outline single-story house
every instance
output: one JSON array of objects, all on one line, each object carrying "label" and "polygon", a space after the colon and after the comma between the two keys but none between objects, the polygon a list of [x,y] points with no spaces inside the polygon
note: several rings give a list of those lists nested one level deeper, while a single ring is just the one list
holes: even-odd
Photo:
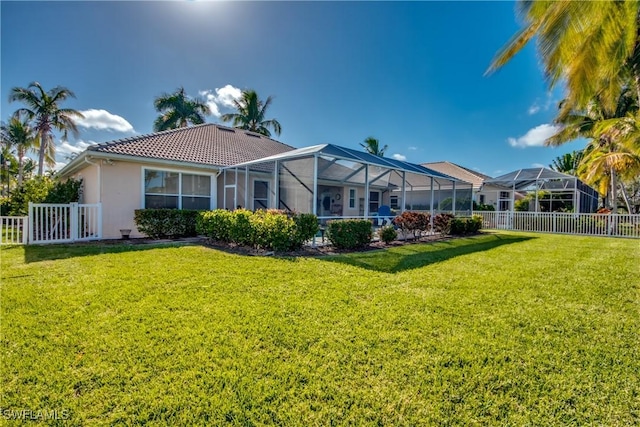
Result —
[{"label": "single-story house", "polygon": [[[505,210],[500,208],[499,204],[501,192],[511,190],[511,187],[504,187],[486,182],[493,179],[492,177],[473,170],[449,161],[434,162],[422,163],[421,165],[433,170],[440,172],[467,182],[472,183],[472,200],[478,204],[491,205],[497,210]],[[523,198],[525,196],[516,192],[515,195],[516,200]]]},{"label": "single-story house", "polygon": [[275,208],[314,213],[321,217],[368,217],[376,215],[379,208],[395,203],[402,208],[406,204],[397,201],[408,199],[407,193],[415,189],[427,192],[432,209],[437,206],[437,189],[454,189],[454,210],[456,198],[463,199],[471,184],[421,166],[385,158],[329,144],[298,149],[256,133],[214,124],[204,124],[195,126],[127,138],[91,146],[75,158],[60,171],[61,178],[83,179],[83,185],[80,203],[100,203],[102,207],[102,238],[120,238],[120,229],[132,229],[131,237],[139,237],[134,221],[134,210],[148,208],[205,209],[245,207],[249,209]]}]

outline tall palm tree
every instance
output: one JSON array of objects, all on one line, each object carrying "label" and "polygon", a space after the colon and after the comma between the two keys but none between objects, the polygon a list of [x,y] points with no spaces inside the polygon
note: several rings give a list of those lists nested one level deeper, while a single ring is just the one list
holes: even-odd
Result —
[{"label": "tall palm tree", "polygon": [[269,137],[271,136],[271,128],[277,135],[281,135],[281,124],[275,119],[266,119],[266,113],[272,102],[272,97],[270,96],[264,101],[260,100],[257,94],[254,90],[243,90],[239,99],[233,101],[237,112],[221,115],[222,121],[233,121],[232,125],[237,128],[248,130]]},{"label": "tall palm tree", "polygon": [[60,108],[60,103],[71,97],[75,98],[75,94],[70,90],[61,86],[57,86],[48,91],[44,90],[38,82],[31,82],[27,88],[17,87],[12,88],[9,97],[10,102],[19,101],[26,105],[26,109],[21,107],[18,111],[26,114],[27,119],[34,122],[33,127],[39,136],[39,154],[38,175],[42,176],[47,156],[51,157],[51,153],[55,158],[55,145],[53,135],[53,129],[63,132],[63,136],[66,140],[70,130],[74,135],[78,135],[78,130],[73,118],[81,118],[85,117],[77,110],[66,108]]},{"label": "tall palm tree", "polygon": [[3,145],[10,149],[14,149],[18,168],[17,175],[17,182],[19,188],[22,185],[24,173],[25,159],[26,154],[31,151],[40,146],[40,140],[37,134],[30,124],[28,120],[23,119],[21,111],[17,111],[10,119],[8,123],[0,125],[0,135],[2,139]]},{"label": "tall palm tree", "polygon": [[572,175],[577,176],[577,170],[583,156],[582,150],[574,151],[555,158],[550,166],[550,168],[556,171]]},{"label": "tall palm tree", "polygon": [[551,88],[561,81],[567,82],[568,95],[565,107],[569,109],[583,106],[597,95],[606,106],[614,105],[621,89],[620,81],[630,72],[635,82],[636,94],[640,99],[640,45],[638,37],[639,0],[598,2],[572,1],[538,1],[520,0],[516,7],[524,25],[498,53],[487,71],[491,73],[504,65],[528,43],[536,37],[538,50],[544,65],[544,73]]},{"label": "tall palm tree", "polygon": [[383,157],[385,152],[388,148],[387,144],[382,147],[381,148],[379,140],[373,137],[369,137],[364,140],[364,142],[359,145],[364,148],[366,152],[367,152],[376,156]]},{"label": "tall palm tree", "polygon": [[162,113],[154,122],[154,131],[161,131],[189,126],[190,125],[203,124],[205,121],[205,116],[211,114],[210,110],[206,103],[200,98],[191,98],[187,96],[183,87],[179,87],[175,92],[170,94],[164,93],[154,99],[154,106],[157,112]]},{"label": "tall palm tree", "polygon": [[[583,110],[565,110],[565,114],[560,114],[554,122],[561,126],[558,132],[545,141],[546,145],[557,146],[578,138],[585,138],[589,140],[587,147],[584,151],[576,174],[586,182],[597,187],[600,193],[604,198],[608,193],[611,197],[611,203],[615,212],[617,200],[617,188],[619,184],[624,194],[624,184],[617,179],[620,174],[626,175],[630,171],[635,170],[635,153],[640,151],[633,148],[635,141],[640,141],[640,133],[636,119],[640,119],[638,115],[638,106],[632,90],[628,84],[622,90],[613,109],[603,103],[599,97],[593,98]],[[633,139],[634,135],[638,136],[637,140]]]}]

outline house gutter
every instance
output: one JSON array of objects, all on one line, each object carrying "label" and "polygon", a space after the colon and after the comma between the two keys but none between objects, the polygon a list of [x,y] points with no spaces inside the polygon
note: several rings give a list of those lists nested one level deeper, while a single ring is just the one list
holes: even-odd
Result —
[{"label": "house gutter", "polygon": [[87,164],[92,165],[97,167],[98,193],[97,201],[100,203],[103,201],[101,199],[102,189],[101,164],[99,163],[95,163],[90,161],[88,156],[84,156],[84,160]]}]

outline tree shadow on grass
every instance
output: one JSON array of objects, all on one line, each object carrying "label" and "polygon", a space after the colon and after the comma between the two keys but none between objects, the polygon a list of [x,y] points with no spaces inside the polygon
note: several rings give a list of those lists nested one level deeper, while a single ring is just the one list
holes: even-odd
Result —
[{"label": "tree shadow on grass", "polygon": [[179,241],[168,243],[132,244],[111,244],[98,242],[65,244],[13,246],[2,250],[5,251],[24,250],[24,262],[28,263],[66,259],[70,258],[106,254],[120,253],[136,251],[141,251],[162,248],[169,248],[185,246],[192,246],[192,243]]},{"label": "tree shadow on grass", "polygon": [[481,235],[463,238],[459,238],[431,243],[409,245],[376,251],[356,253],[328,257],[321,260],[350,265],[384,273],[395,273],[418,268],[453,258],[459,256],[488,250],[505,245],[523,242],[536,237],[505,234],[484,234]]}]

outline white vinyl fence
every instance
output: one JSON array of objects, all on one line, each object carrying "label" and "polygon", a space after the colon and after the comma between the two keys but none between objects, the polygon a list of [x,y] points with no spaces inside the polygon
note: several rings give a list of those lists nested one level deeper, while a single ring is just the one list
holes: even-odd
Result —
[{"label": "white vinyl fence", "polygon": [[26,244],[28,241],[28,217],[8,216],[0,216],[0,245],[15,244]]},{"label": "white vinyl fence", "polygon": [[101,204],[80,204],[76,203],[64,204],[37,204],[29,203],[29,243],[37,244],[70,242],[92,240],[96,240],[102,237]]},{"label": "white vinyl fence", "polygon": [[505,212],[483,211],[474,211],[474,215],[480,215],[483,219],[483,229],[496,229],[520,231],[552,233],[583,235],[640,238],[640,215],[618,214],[587,214],[565,213]]}]

